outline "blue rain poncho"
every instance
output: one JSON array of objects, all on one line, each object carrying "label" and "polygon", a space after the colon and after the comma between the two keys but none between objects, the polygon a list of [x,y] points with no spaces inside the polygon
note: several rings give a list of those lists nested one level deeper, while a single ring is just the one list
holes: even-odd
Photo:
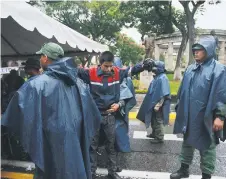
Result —
[{"label": "blue rain poncho", "polygon": [[44,73],[29,80],[16,92],[2,118],[2,125],[7,126],[9,131],[15,133],[19,138],[24,149],[29,155],[35,164],[43,173],[42,179],[91,179],[91,173],[89,151],[90,143],[94,133],[98,130],[101,117],[99,112],[86,85],[77,77],[77,70],[74,65],[73,60],[69,58],[63,58],[48,66],[48,69]]},{"label": "blue rain poncho", "polygon": [[[188,144],[200,150],[204,150],[209,148],[213,134],[213,122],[216,116],[216,114],[224,120],[226,115],[225,109],[226,105],[226,67],[214,59],[216,45],[215,41],[213,37],[206,37],[201,39],[198,44],[203,46],[206,52],[207,56],[206,60],[201,64],[197,64],[195,63],[189,66],[185,72],[178,95],[179,102],[177,109],[177,114],[174,129],[175,134],[181,133],[185,134],[184,140]],[[225,138],[226,126],[224,128],[224,135],[219,136],[223,141]],[[196,44],[192,47],[195,47],[197,44]]]},{"label": "blue rain poncho", "polygon": [[144,99],[139,111],[137,115],[137,119],[138,119],[145,123],[147,129],[149,127],[152,120],[155,105],[162,99],[164,98],[164,102],[162,106],[163,120],[164,124],[167,125],[169,121],[170,105],[170,98],[171,100],[170,94],[170,90],[169,81],[165,73],[165,66],[163,62],[159,61],[155,61],[155,73],[156,75],[153,80],[150,84],[148,91]]}]

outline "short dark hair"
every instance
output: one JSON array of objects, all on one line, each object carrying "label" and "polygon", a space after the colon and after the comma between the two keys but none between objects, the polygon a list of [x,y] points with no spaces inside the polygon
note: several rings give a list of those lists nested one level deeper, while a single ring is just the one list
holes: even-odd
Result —
[{"label": "short dark hair", "polygon": [[215,30],[211,30],[210,34],[213,36],[216,35]]},{"label": "short dark hair", "polygon": [[114,56],[110,51],[106,51],[104,52],[100,55],[99,62],[101,64],[103,64],[105,62],[113,62],[114,60]]}]

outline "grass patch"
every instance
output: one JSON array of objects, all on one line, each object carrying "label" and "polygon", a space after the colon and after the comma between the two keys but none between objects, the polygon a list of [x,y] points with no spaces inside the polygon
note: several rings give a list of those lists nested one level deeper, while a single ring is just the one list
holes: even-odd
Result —
[{"label": "grass patch", "polygon": [[169,80],[169,81],[173,81],[174,75],[175,74],[167,74],[167,76]]},{"label": "grass patch", "polygon": [[[173,74],[167,74],[167,76],[169,79],[171,94],[171,95],[176,96],[180,86],[181,82],[179,81],[174,81],[173,78]],[[135,92],[138,94],[145,94],[147,93],[147,89],[139,89],[139,80],[133,80],[133,83],[135,88]]]},{"label": "grass patch", "polygon": [[169,82],[170,84],[171,95],[177,95],[178,89],[179,91],[180,83],[182,82],[178,81],[171,81]]}]

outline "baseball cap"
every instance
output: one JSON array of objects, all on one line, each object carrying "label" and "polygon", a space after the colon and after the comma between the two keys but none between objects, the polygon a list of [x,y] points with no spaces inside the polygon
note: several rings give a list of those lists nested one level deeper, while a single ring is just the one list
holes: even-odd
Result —
[{"label": "baseball cap", "polygon": [[37,52],[35,53],[38,54],[43,54],[50,58],[54,60],[56,60],[63,57],[64,55],[64,49],[63,51],[62,47],[55,43],[50,42],[45,44],[44,44],[41,49]]},{"label": "baseball cap", "polygon": [[192,50],[205,50],[205,49],[202,45],[198,44],[194,44],[192,47]]}]

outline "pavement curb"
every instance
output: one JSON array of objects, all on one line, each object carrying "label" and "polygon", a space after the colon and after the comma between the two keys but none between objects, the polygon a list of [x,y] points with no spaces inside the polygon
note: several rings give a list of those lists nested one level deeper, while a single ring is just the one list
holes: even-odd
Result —
[{"label": "pavement curb", "polygon": [[[174,123],[176,118],[176,112],[171,112],[169,115],[169,123]],[[129,112],[129,119],[132,120],[137,120],[136,117],[138,112]]]}]

